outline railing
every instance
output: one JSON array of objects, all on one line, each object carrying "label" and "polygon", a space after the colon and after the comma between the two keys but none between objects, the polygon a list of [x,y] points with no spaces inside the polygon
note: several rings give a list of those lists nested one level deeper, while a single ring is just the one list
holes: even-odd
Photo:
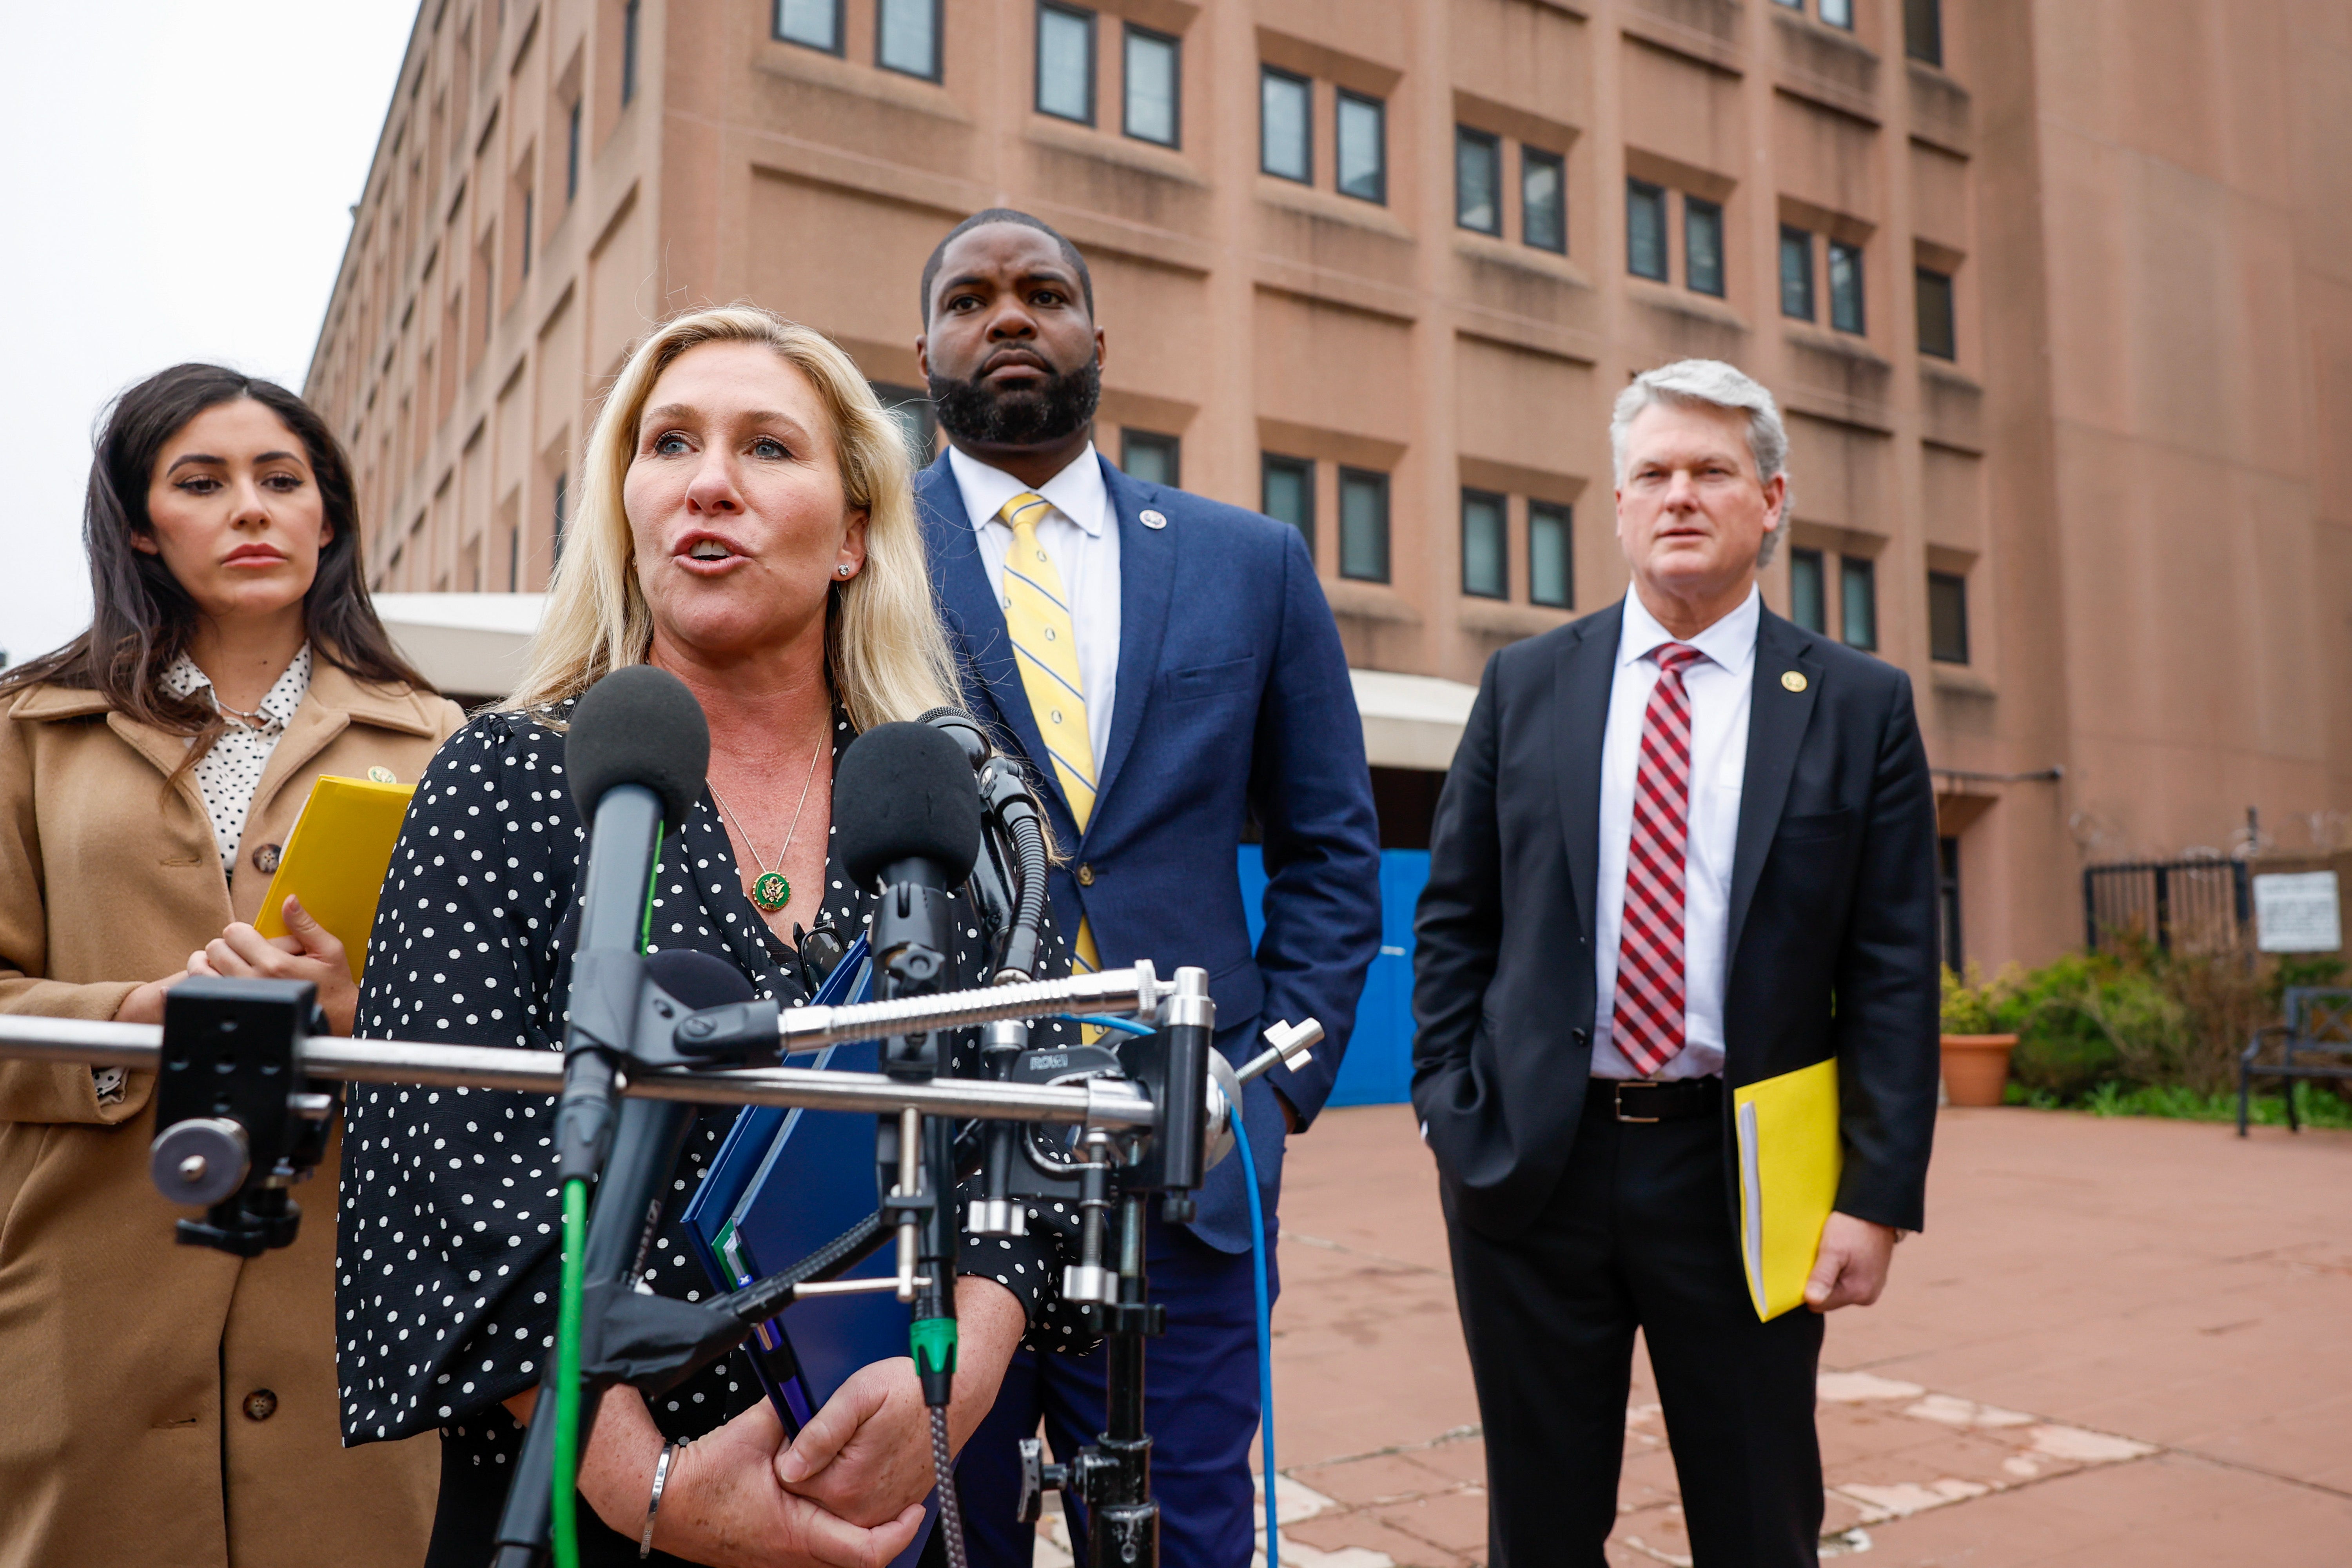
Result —
[{"label": "railing", "polygon": [[2131,938],[2150,942],[2161,952],[2210,952],[2235,948],[2252,927],[2249,868],[2243,860],[2210,859],[2101,865],[2086,868],[2082,875],[2086,945],[2095,951]]}]

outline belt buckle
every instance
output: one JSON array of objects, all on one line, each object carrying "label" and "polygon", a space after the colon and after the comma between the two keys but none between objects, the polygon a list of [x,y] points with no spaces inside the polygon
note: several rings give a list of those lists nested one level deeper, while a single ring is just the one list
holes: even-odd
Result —
[{"label": "belt buckle", "polygon": [[1637,1124],[1656,1124],[1663,1120],[1657,1116],[1629,1115],[1626,1110],[1623,1094],[1628,1087],[1657,1088],[1655,1080],[1644,1079],[1615,1079],[1613,1094],[1613,1108],[1615,1120],[1622,1123]]}]

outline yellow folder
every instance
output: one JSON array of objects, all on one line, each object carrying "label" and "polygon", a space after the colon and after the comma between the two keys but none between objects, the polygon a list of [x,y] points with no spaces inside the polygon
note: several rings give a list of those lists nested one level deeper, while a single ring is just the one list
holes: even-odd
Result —
[{"label": "yellow folder", "polygon": [[1842,1166],[1836,1060],[1832,1058],[1735,1089],[1734,1106],[1740,1187],[1741,1247],[1751,1300],[1762,1321],[1802,1305],[1804,1286],[1817,1260],[1821,1237],[1835,1198]]},{"label": "yellow folder", "polygon": [[415,786],[322,774],[316,781],[286,845],[255,925],[265,938],[287,934],[281,911],[287,896],[297,895],[310,915],[342,942],[354,982],[362,975],[378,899]]}]

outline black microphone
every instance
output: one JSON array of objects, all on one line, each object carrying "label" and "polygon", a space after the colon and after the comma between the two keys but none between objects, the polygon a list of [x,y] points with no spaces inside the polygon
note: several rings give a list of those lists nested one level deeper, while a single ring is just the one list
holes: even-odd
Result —
[{"label": "black microphone", "polygon": [[[845,752],[836,772],[834,798],[835,848],[860,885],[879,889],[870,931],[877,1001],[934,993],[951,988],[947,955],[952,944],[951,891],[970,879],[981,847],[981,806],[971,764],[954,738],[924,723],[900,722],[881,725],[861,735]],[[917,1079],[934,1076],[940,1067],[931,1037],[918,1035],[886,1041],[883,1067],[892,1076]]]},{"label": "black microphone", "polygon": [[580,816],[590,824],[581,921],[570,990],[566,1079],[555,1121],[559,1180],[593,1178],[609,1147],[614,1113],[614,1075],[634,1047],[644,972],[644,930],[662,827],[680,826],[701,795],[710,751],[707,721],[692,693],[675,677],[650,666],[632,666],[607,674],[575,705],[566,742],[565,765]]}]

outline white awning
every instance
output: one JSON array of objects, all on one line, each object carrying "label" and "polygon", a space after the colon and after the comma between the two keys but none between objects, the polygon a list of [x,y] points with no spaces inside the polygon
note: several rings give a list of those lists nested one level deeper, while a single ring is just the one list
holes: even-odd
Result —
[{"label": "white awning", "polygon": [[1349,672],[1360,717],[1368,758],[1372,766],[1443,771],[1449,767],[1477,692],[1475,687],[1439,678],[1351,668]]},{"label": "white awning", "polygon": [[546,597],[543,594],[470,593],[391,593],[373,595],[373,604],[394,644],[428,680],[444,692],[476,699],[503,696],[520,680],[526,647],[537,626]]},{"label": "white awning", "polygon": [[[429,680],[445,691],[476,699],[504,695],[520,679],[527,646],[544,607],[544,594],[458,593],[391,593],[373,595],[374,606],[395,644]],[[1438,678],[1351,668],[1350,676],[1369,759],[1373,766],[1443,771],[1449,766],[1475,695],[1475,687]]]}]

